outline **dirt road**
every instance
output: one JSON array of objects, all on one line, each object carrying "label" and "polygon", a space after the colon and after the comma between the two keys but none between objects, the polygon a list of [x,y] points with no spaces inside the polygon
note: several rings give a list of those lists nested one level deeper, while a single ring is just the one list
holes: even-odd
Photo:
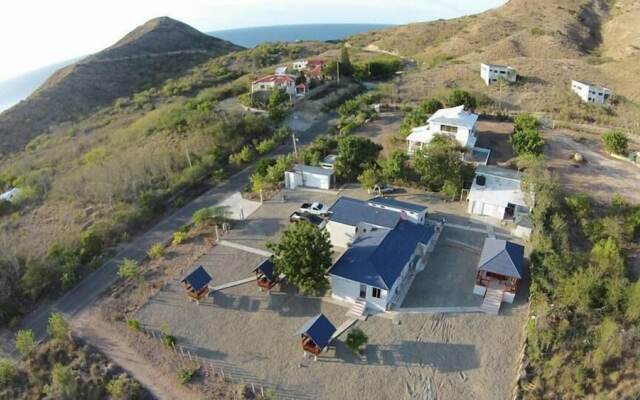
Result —
[{"label": "dirt road", "polygon": [[[640,169],[628,162],[615,159],[604,153],[599,137],[590,135],[577,136],[573,132],[565,130],[551,130],[543,132],[546,142],[545,154],[549,167],[558,177],[563,187],[571,192],[585,192],[600,201],[610,201],[614,194],[620,194],[628,201],[634,203],[640,203],[640,193],[637,189],[640,181]],[[587,162],[578,165],[570,159],[575,152],[581,153]]]}]

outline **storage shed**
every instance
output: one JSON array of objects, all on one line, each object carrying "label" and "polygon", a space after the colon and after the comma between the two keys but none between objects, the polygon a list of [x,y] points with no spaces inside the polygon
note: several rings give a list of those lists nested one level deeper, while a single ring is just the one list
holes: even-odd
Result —
[{"label": "storage shed", "polygon": [[293,167],[292,171],[285,171],[285,187],[288,189],[294,189],[298,187],[303,187],[316,188],[328,190],[335,184],[335,171],[331,169],[298,164]]},{"label": "storage shed", "polygon": [[206,271],[203,266],[199,266],[181,281],[182,284],[185,288],[190,299],[197,302],[207,297],[209,292],[209,284],[212,280],[211,276]]},{"label": "storage shed", "polygon": [[476,215],[481,215],[495,218],[499,220],[508,219],[513,219],[521,214],[528,214],[529,212],[524,193],[521,189],[521,180],[518,171],[492,166],[478,166],[474,180],[468,196],[468,213]]},{"label": "storage shed", "polygon": [[336,332],[336,327],[323,314],[319,314],[309,320],[301,327],[297,333],[301,338],[301,342],[304,352],[312,354],[317,357],[328,345],[330,343],[332,335]]}]

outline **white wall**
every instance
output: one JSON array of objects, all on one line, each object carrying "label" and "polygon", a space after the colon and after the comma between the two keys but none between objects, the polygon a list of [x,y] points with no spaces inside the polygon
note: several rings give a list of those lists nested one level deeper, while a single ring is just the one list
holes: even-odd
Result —
[{"label": "white wall", "polygon": [[500,220],[504,219],[505,208],[485,203],[478,201],[470,200],[468,206],[467,212],[470,214],[477,215],[489,216]]},{"label": "white wall", "polygon": [[611,90],[601,87],[588,85],[578,81],[572,81],[571,86],[571,90],[578,95],[584,102],[600,104],[603,104],[611,94]]},{"label": "white wall", "polygon": [[[334,275],[330,275],[331,288],[332,292],[332,297],[340,300],[355,303],[355,301],[360,299],[360,283],[353,281]],[[367,307],[384,311],[386,309],[388,297],[388,291],[381,289],[381,298],[375,298],[372,296],[374,287],[367,285],[366,290],[366,296],[363,300],[367,302]]]},{"label": "white wall", "polygon": [[497,79],[501,78],[509,82],[516,82],[517,76],[515,70],[508,68],[486,65],[488,64],[481,64],[481,76],[483,80],[487,86],[496,83]]},{"label": "white wall", "polygon": [[302,175],[303,184],[305,187],[318,188],[327,190],[330,189],[331,183],[330,176],[311,173],[309,172],[303,172]]},{"label": "white wall", "polygon": [[327,223],[326,228],[329,233],[331,242],[334,247],[348,248],[351,243],[355,237],[356,233],[356,227],[344,224],[329,220]]}]

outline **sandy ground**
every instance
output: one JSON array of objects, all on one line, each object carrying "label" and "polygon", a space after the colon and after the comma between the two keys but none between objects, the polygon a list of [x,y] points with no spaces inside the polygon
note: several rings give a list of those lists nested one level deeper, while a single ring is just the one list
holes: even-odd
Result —
[{"label": "sandy ground", "polygon": [[167,374],[163,368],[150,368],[148,361],[140,355],[138,350],[134,348],[125,340],[119,340],[121,333],[112,325],[105,322],[96,316],[95,310],[89,309],[72,320],[72,325],[74,333],[95,347],[100,349],[103,353],[133,376],[155,397],[161,399],[196,399],[202,396],[183,386],[177,385],[175,376]]},{"label": "sandy ground", "polygon": [[[570,191],[584,192],[601,201],[610,201],[613,195],[617,193],[621,195],[628,201],[635,203],[640,203],[640,192],[638,188],[640,180],[640,168],[624,161],[615,159],[604,153],[600,137],[584,134],[578,135],[568,130],[548,130],[543,133],[546,141],[545,154],[549,167],[556,174],[564,188]],[[586,163],[578,164],[572,161],[571,157],[577,151],[584,156]]]},{"label": "sandy ground", "polygon": [[[136,317],[148,328],[157,329],[165,322],[180,344],[243,380],[277,387],[280,398],[317,399],[371,398],[380,399],[509,399],[515,378],[516,356],[522,345],[525,307],[515,306],[497,317],[480,314],[458,315],[401,315],[398,325],[388,318],[372,317],[358,325],[370,338],[363,357],[353,355],[340,340],[316,362],[303,360],[299,340],[294,333],[309,318],[321,311],[337,326],[348,319],[345,315],[347,309],[319,298],[300,296],[290,286],[275,290],[271,295],[259,291],[253,282],[217,293],[199,305],[188,302],[177,280],[168,284],[137,313]],[[445,303],[452,299],[463,305],[474,300],[468,292],[470,279],[467,275],[476,260],[468,252],[442,244],[425,271],[418,278],[415,291],[408,296],[411,302],[422,305]],[[288,223],[286,219],[302,200],[332,201],[336,195],[307,192],[296,192],[288,195],[288,201],[266,203],[242,225],[231,231],[225,239],[264,249],[265,240],[274,240]],[[264,257],[232,248],[216,246],[197,261],[210,272],[216,284],[246,278]],[[435,201],[429,202],[436,216],[447,215],[458,223],[473,227],[484,227],[481,222],[454,215],[463,205]],[[454,229],[446,234],[475,245],[482,241],[482,234],[470,235]],[[447,286],[456,286],[460,281],[464,285],[447,298],[441,295]],[[342,194],[362,198],[367,196],[364,191],[345,189]],[[405,198],[424,199],[428,196],[407,193]],[[438,292],[425,293],[437,287]]]},{"label": "sandy ground", "polygon": [[486,148],[491,150],[490,157],[487,164],[494,165],[510,160],[513,156],[513,152],[512,147],[508,140],[513,130],[513,123],[509,122],[504,122],[485,120],[479,120],[476,128],[478,136],[477,147]]}]

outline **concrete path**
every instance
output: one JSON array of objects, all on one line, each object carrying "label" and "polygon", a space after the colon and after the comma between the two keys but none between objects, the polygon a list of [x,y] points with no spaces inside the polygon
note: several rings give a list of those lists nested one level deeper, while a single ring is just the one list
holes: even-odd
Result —
[{"label": "concrete path", "polygon": [[408,308],[399,308],[392,311],[388,311],[380,315],[388,315],[393,316],[399,314],[428,314],[451,313],[484,313],[481,307],[468,306],[470,307],[430,307]]},{"label": "concrete path", "polygon": [[241,250],[247,252],[259,255],[268,258],[272,256],[273,254],[265,250],[260,249],[248,246],[238,243],[226,240],[220,240],[216,243],[219,245],[233,248]]},{"label": "concrete path", "polygon": [[249,277],[244,279],[226,283],[218,286],[213,287],[209,290],[214,291],[218,291],[238,286],[252,282],[256,282],[256,277]]},{"label": "concrete path", "polygon": [[343,333],[358,322],[358,319],[354,318],[353,318],[346,321],[337,328],[336,331],[331,337],[329,341],[330,342],[337,338]]},{"label": "concrete path", "polygon": [[[51,303],[44,304],[23,319],[20,329],[29,329],[33,330],[37,339],[42,340],[46,335],[46,330],[49,316],[54,312],[60,312],[69,319],[88,307],[118,279],[117,272],[118,266],[125,258],[141,261],[147,257],[147,250],[155,243],[168,241],[176,230],[189,222],[193,213],[202,208],[215,206],[233,194],[241,190],[247,183],[254,169],[253,165],[237,173],[215,187],[196,198],[182,208],[167,216],[146,232],[135,237],[131,242],[123,244],[117,248],[115,256],[105,262],[95,271],[86,277],[72,289],[61,297]],[[323,114],[315,123],[304,131],[297,133],[300,147],[307,144],[317,135],[325,133],[329,122],[336,115],[328,114]],[[286,145],[281,146],[274,152],[266,156],[270,157],[291,152],[293,146],[288,141]],[[13,341],[2,341],[3,352],[12,354],[15,350]]]}]

